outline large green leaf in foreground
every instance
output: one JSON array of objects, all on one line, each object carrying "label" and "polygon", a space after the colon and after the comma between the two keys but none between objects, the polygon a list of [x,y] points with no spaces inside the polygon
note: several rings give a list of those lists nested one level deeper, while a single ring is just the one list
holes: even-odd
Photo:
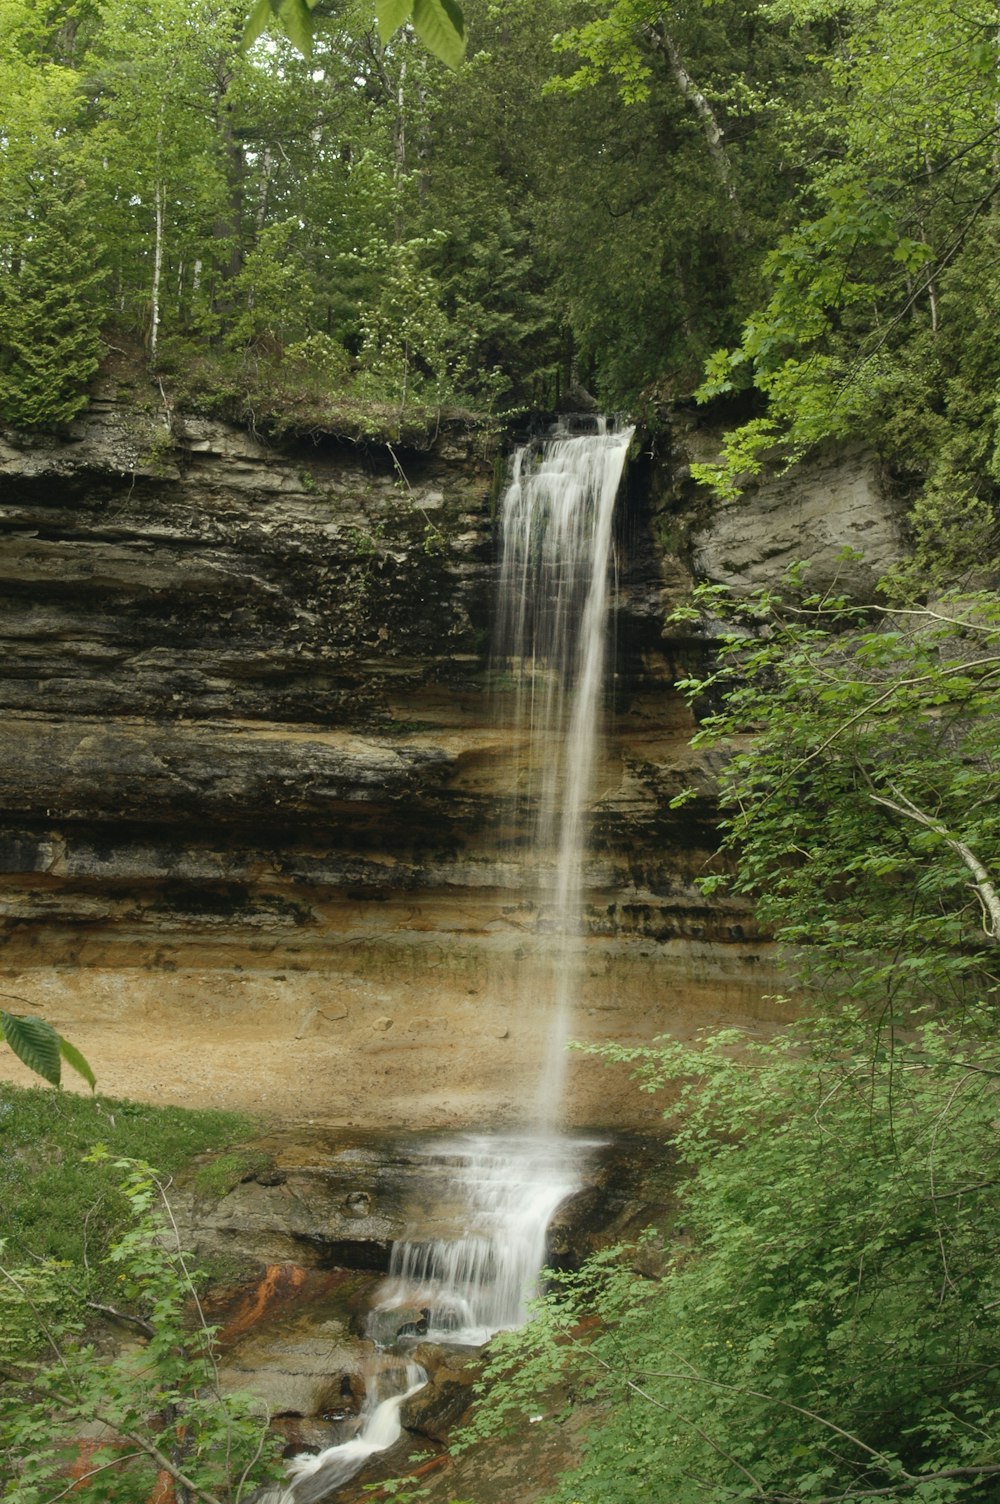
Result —
[{"label": "large green leaf in foreground", "polygon": [[0,1033],[19,1059],[32,1071],[54,1086],[61,1084],[61,1068],[63,1059],[85,1079],[93,1089],[96,1084],[94,1073],[79,1050],[60,1036],[51,1024],[41,1018],[12,1014],[0,1009]]},{"label": "large green leaf in foreground", "polygon": [[[466,47],[466,31],[463,13],[456,0],[375,0],[375,12],[383,46],[403,24],[410,23],[420,40],[429,51],[454,69],[461,63]],[[311,54],[314,22],[317,0],[256,0],[249,14],[243,38],[244,46],[249,46],[274,24],[283,32],[305,57]]]}]

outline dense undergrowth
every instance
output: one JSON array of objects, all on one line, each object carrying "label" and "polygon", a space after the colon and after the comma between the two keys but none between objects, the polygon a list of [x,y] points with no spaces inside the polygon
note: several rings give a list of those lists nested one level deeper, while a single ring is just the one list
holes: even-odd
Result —
[{"label": "dense undergrowth", "polygon": [[192,1264],[179,1245],[169,1202],[170,1180],[198,1154],[248,1136],[255,1124],[237,1114],[169,1108],[4,1085],[0,1087],[0,1485],[9,1504],[44,1504],[68,1493],[95,1504],[143,1504],[153,1496],[203,1501],[237,1497],[251,1470],[258,1479],[270,1475],[271,1444],[260,1405],[219,1387],[213,1332],[201,1315],[200,1296],[209,1274]]},{"label": "dense undergrowth", "polygon": [[[7,1504],[51,1504],[67,1495],[95,1504],[146,1504],[151,1498],[216,1504],[246,1496],[252,1474],[259,1482],[279,1470],[265,1407],[252,1397],[234,1393],[220,1383],[214,1329],[206,1322],[199,1299],[205,1276],[192,1264],[179,1244],[165,1181],[140,1160],[115,1157],[98,1148],[73,1179],[95,1191],[95,1180],[116,1188],[115,1233],[105,1248],[84,1251],[85,1263],[36,1256],[23,1263],[10,1248],[0,1244],[0,1478]],[[161,1146],[176,1141],[176,1121]]]},{"label": "dense undergrowth", "polygon": [[637,1061],[647,1090],[669,1083],[681,1089],[677,1144],[692,1176],[680,1193],[686,1240],[671,1253],[662,1279],[636,1274],[628,1253],[593,1260],[580,1274],[563,1275],[527,1330],[497,1339],[476,1433],[490,1433],[535,1409],[556,1376],[579,1403],[601,1406],[583,1461],[551,1496],[562,1504],[661,1499],[687,1504],[756,1499],[774,1501],[988,1498],[1000,1473],[1000,1372],[996,1360],[1000,1299],[1000,1160],[995,1131],[1000,1051],[995,1044],[957,1043],[948,1030],[931,1024],[892,1051],[875,1055],[858,1019],[843,1019],[821,1039],[814,1028],[749,1049],[745,1037],[721,1034],[694,1052],[675,1046],[609,1054]]}]

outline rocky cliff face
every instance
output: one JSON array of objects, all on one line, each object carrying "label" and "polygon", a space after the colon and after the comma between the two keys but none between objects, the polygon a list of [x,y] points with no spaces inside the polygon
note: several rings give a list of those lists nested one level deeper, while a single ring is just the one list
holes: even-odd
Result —
[{"label": "rocky cliff face", "polygon": [[[89,1054],[106,1090],[194,1102],[238,1103],[364,1123],[516,1120],[545,1032],[526,955],[537,918],[524,878],[524,832],[510,826],[509,791],[518,750],[491,693],[488,654],[495,553],[491,508],[497,455],[477,434],[452,423],[422,452],[320,439],[276,448],[221,423],[144,413],[105,394],[67,439],[2,441],[0,832],[3,990],[49,1016]],[[773,977],[768,948],[736,906],[708,905],[694,885],[711,852],[710,768],[691,760],[688,713],[672,686],[676,659],[700,648],[663,637],[663,603],[686,588],[692,568],[749,581],[820,518],[840,544],[828,499],[808,504],[788,482],[757,514],[757,537],[736,514],[692,515],[679,452],[664,485],[640,465],[620,512],[616,709],[602,757],[587,900],[588,962],[577,1034],[640,1040],[669,1028],[765,1017]],[[612,1089],[603,1068],[581,1063],[571,1093],[574,1122],[642,1121],[634,1096]],[[706,797],[681,815],[669,812],[667,799],[694,776]],[[892,516],[880,502],[879,548],[895,547]],[[848,491],[857,503],[865,461],[852,458]],[[685,564],[660,545],[673,529],[684,542]],[[875,483],[850,515],[872,517]]]}]

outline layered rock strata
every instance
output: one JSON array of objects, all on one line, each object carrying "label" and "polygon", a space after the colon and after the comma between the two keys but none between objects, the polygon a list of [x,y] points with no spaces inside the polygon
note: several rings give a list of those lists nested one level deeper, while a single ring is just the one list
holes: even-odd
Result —
[{"label": "layered rock strata", "polygon": [[[104,1090],[366,1123],[516,1122],[531,1090],[546,1023],[527,959],[546,920],[535,899],[524,828],[510,822],[519,753],[487,658],[496,557],[492,513],[498,455],[475,431],[452,422],[425,451],[322,439],[275,447],[224,424],[144,412],[105,393],[65,440],[1,442],[0,891],[2,990],[50,1018],[90,1055]],[[650,487],[641,462],[620,510],[615,709],[601,757],[586,901],[587,961],[578,1011],[580,1036],[643,1041],[664,1030],[768,1019],[775,980],[769,949],[738,905],[706,901],[695,885],[712,852],[711,766],[689,752],[690,717],[672,682],[698,645],[663,636],[663,603],[686,589],[691,573],[660,544],[677,512],[690,564],[735,556],[725,515],[693,534],[682,487]],[[601,1065],[578,1062],[568,1112],[574,1123],[641,1123],[652,1110],[610,1084]],[[692,780],[704,796],[682,812],[670,812],[669,797]]]}]

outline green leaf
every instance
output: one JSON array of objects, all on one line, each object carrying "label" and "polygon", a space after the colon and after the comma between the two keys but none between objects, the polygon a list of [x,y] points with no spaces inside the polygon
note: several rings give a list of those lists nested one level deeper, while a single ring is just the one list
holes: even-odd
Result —
[{"label": "green leaf", "polygon": [[0,1030],[12,1050],[26,1066],[54,1086],[60,1085],[61,1068],[59,1036],[54,1028],[44,1020],[34,1017],[18,1016],[0,1010]]},{"label": "green leaf", "polygon": [[256,0],[248,18],[242,38],[242,47],[247,50],[266,30],[274,15],[270,0]]},{"label": "green leaf", "polygon": [[311,57],[313,38],[313,6],[316,0],[256,0],[248,18],[242,38],[242,44],[245,50],[273,25],[277,26],[306,58]]},{"label": "green leaf", "polygon": [[62,1036],[58,1036],[59,1042],[59,1052],[68,1065],[86,1080],[93,1091],[96,1087],[96,1078],[92,1069],[80,1051]]},{"label": "green leaf", "polygon": [[311,57],[313,36],[312,8],[308,0],[281,0],[277,7],[277,16],[286,35],[306,58]]},{"label": "green leaf", "polygon": [[463,14],[455,0],[413,0],[412,24],[419,38],[430,51],[452,68],[457,68],[464,57],[467,39]]},{"label": "green leaf", "polygon": [[376,0],[376,13],[381,41],[384,46],[395,31],[410,19],[413,8],[413,0]]}]

